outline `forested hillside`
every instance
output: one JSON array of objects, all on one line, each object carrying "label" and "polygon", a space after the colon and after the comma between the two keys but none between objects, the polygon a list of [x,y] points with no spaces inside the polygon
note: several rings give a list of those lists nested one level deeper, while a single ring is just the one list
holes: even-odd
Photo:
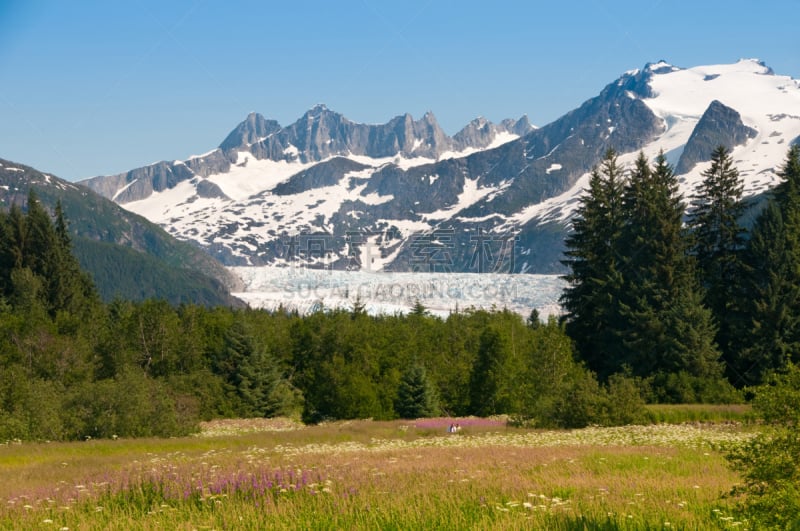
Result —
[{"label": "forested hillside", "polygon": [[219,305],[243,306],[241,302],[230,296],[229,289],[237,286],[237,279],[213,258],[188,243],[177,241],[159,227],[85,188],[40,172],[30,167],[0,159],[0,209],[7,211],[14,205],[26,209],[29,191],[33,189],[45,210],[52,214],[58,202],[68,223],[66,228],[73,240],[73,251],[83,269],[91,276],[100,297],[107,302],[119,297],[128,300],[144,300],[151,297],[163,298],[175,304],[190,302],[212,306]]}]

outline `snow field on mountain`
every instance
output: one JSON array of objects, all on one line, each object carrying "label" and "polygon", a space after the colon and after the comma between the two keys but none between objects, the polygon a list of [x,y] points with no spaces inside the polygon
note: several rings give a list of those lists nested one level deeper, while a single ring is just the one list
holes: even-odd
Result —
[{"label": "snow field on mountain", "polygon": [[265,190],[270,190],[293,175],[315,165],[315,163],[303,163],[299,161],[274,161],[267,159],[259,160],[249,152],[237,152],[237,163],[232,166],[229,172],[220,174],[211,175],[207,179],[217,185],[227,196],[236,201],[241,201]]},{"label": "snow field on mountain", "polygon": [[[320,230],[319,223],[320,217],[325,229],[332,231],[333,227],[327,227],[328,220],[339,210],[345,201],[359,201],[368,205],[378,205],[394,199],[392,195],[364,194],[366,183],[355,185],[350,180],[368,178],[384,165],[393,164],[405,170],[414,167],[437,162],[430,158],[397,156],[378,158],[348,154],[347,158],[368,166],[365,170],[347,173],[337,184],[290,195],[274,195],[270,192],[278,185],[319,162],[259,160],[249,152],[239,152],[235,163],[228,172],[210,175],[207,180],[217,185],[229,199],[197,197],[195,179],[181,182],[172,188],[153,193],[146,199],[125,204],[125,208],[165,227],[175,236],[228,246],[235,254],[246,255],[258,249],[253,243],[271,235]],[[444,219],[480,200],[497,189],[478,189],[476,182],[469,182],[455,204],[430,215],[434,219]],[[514,133],[498,133],[490,147],[495,147],[519,137]],[[478,150],[470,148],[460,152],[446,152],[439,160],[467,155]],[[376,269],[380,269],[387,258],[372,257]],[[415,230],[427,230],[431,226],[427,224],[416,224]],[[358,220],[359,211],[353,210],[348,215]],[[395,220],[387,220],[391,225]]]},{"label": "snow field on mountain", "polygon": [[324,308],[352,309],[356,300],[364,305],[367,312],[373,315],[409,312],[416,302],[420,302],[430,313],[445,317],[453,311],[471,308],[500,310],[506,308],[527,318],[532,309],[537,309],[542,318],[560,313],[558,301],[565,284],[558,275],[450,273],[381,273],[336,271],[286,267],[230,267],[231,271],[242,279],[245,285],[245,291],[233,294],[253,307],[274,310],[281,307],[305,314]]},{"label": "snow field on mountain", "polygon": [[429,213],[421,214],[425,220],[444,220],[449,219],[459,212],[476,203],[499,189],[496,187],[478,187],[478,178],[473,179],[465,179],[464,186],[455,203],[442,209]]},{"label": "snow field on mountain", "polygon": [[[744,59],[729,65],[702,66],[655,75],[650,85],[656,97],[643,100],[655,113],[666,120],[669,129],[644,152],[649,156],[661,146],[665,153],[678,148],[681,136],[672,131],[686,124],[695,124],[714,99],[739,112],[744,124],[757,130],[757,136],[746,143],[733,149],[733,157],[741,175],[747,183],[745,193],[749,195],[773,186],[778,181],[775,173],[784,160],[790,143],[800,136],[800,115],[786,115],[787,110],[800,110],[800,82],[786,76],[773,75],[768,68],[756,60]],[[683,178],[683,193],[690,192],[700,180],[702,173],[710,164],[698,165]]]},{"label": "snow field on mountain", "polygon": [[[789,77],[770,74],[768,69],[756,60],[744,59],[734,64],[705,66],[686,69],[677,69],[665,63],[654,64],[652,69],[668,68],[672,71],[653,75],[650,86],[656,96],[642,100],[658,116],[664,120],[665,131],[641,150],[651,162],[662,150],[670,164],[676,165],[693,130],[712,101],[717,100],[740,113],[743,123],[757,131],[757,136],[744,144],[733,147],[732,156],[745,184],[745,196],[754,195],[777,184],[778,180],[776,173],[784,161],[791,142],[800,136],[800,82]],[[571,217],[589,182],[589,172],[580,178],[572,189],[560,195],[523,209],[515,215],[508,218],[501,228],[523,225],[532,221],[565,221]],[[680,191],[688,203],[702,179],[702,173],[710,166],[710,162],[697,164],[690,172],[679,176]],[[640,151],[620,154],[618,161],[623,167],[631,168]],[[798,115],[785,114],[790,109],[798,109]]]}]

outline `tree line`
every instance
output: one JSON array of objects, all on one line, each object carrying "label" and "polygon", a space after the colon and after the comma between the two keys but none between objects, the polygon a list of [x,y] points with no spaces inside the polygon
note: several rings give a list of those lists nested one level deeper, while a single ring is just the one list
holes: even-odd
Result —
[{"label": "tree line", "polygon": [[[602,382],[614,374],[628,374],[649,381],[653,400],[685,402],[713,400],[731,384],[738,388],[761,383],[768,374],[798,361],[800,341],[800,146],[792,146],[778,174],[781,182],[764,198],[765,204],[749,204],[743,200],[743,183],[728,150],[722,145],[713,152],[712,159],[688,205],[678,190],[678,180],[662,152],[651,164],[642,153],[629,170],[624,169],[613,150],[608,151],[600,165],[592,172],[587,192],[580,203],[566,245],[567,287],[562,297],[566,330],[574,341],[577,354]],[[742,224],[748,215],[756,218],[749,229]]]}]

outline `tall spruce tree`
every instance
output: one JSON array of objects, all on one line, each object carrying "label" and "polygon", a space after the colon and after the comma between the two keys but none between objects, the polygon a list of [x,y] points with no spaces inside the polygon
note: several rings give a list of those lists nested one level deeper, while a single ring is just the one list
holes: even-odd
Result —
[{"label": "tall spruce tree", "polygon": [[436,416],[440,412],[436,390],[429,378],[423,366],[418,364],[413,364],[402,374],[395,399],[395,411],[401,418],[412,419]]},{"label": "tall spruce tree", "polygon": [[72,253],[72,241],[68,231],[68,223],[64,215],[60,199],[56,203],[55,212],[53,244],[49,251],[48,270],[47,276],[48,286],[48,299],[50,304],[51,312],[65,310],[77,316],[85,316],[92,306],[98,299],[94,285],[90,277],[80,269],[80,265]]},{"label": "tall spruce tree", "polygon": [[469,384],[471,413],[480,416],[486,416],[505,413],[515,413],[511,389],[512,383],[510,367],[512,356],[511,350],[506,337],[495,327],[486,327],[480,335],[478,351],[472,370]]},{"label": "tall spruce tree", "polygon": [[742,198],[744,185],[734,164],[729,151],[725,146],[718,146],[712,154],[711,166],[703,172],[703,180],[697,188],[688,222],[693,238],[693,253],[696,258],[698,275],[703,288],[705,305],[711,310],[718,327],[716,341],[720,348],[729,380],[735,383],[742,384],[738,366],[739,335],[743,324],[741,282],[745,269],[742,256],[746,241],[744,236],[747,231],[738,223],[746,208]]},{"label": "tall spruce tree", "polygon": [[[621,304],[626,328],[623,333],[621,367],[626,364],[638,377],[684,373],[696,378],[716,378],[720,375],[719,354],[713,341],[715,331],[711,314],[702,304],[702,294],[695,273],[693,260],[689,254],[689,239],[682,222],[685,206],[673,171],[662,152],[657,157],[652,170],[643,154],[639,155],[624,191],[625,224],[620,247],[624,259]],[[679,401],[683,397],[671,397]]]},{"label": "tall spruce tree", "polygon": [[743,351],[739,369],[743,379],[749,384],[758,383],[771,371],[782,367],[789,361],[800,362],[800,146],[795,145],[789,150],[786,162],[779,173],[782,181],[775,189],[766,207],[756,220],[747,249],[745,258],[749,271],[746,284],[746,297],[750,322],[749,332],[745,337],[747,344]]},{"label": "tall spruce tree", "polygon": [[606,153],[599,167],[593,168],[587,192],[582,198],[572,223],[572,229],[565,242],[566,250],[563,262],[571,271],[564,277],[567,284],[560,301],[565,312],[566,330],[575,343],[579,355],[599,377],[604,378],[615,372],[618,364],[615,360],[619,355],[620,338],[619,334],[621,323],[618,304],[621,292],[621,257],[619,247],[624,220],[622,202],[624,181],[623,168],[619,165],[616,152],[610,149]]}]

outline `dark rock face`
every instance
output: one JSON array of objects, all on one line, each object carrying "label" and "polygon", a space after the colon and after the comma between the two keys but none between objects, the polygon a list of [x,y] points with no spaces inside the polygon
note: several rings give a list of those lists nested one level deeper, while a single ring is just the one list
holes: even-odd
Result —
[{"label": "dark rock face", "polygon": [[689,172],[697,163],[708,161],[713,150],[720,145],[725,146],[730,149],[756,136],[757,132],[753,129],[744,125],[738,112],[714,99],[708,107],[695,127],[676,165],[675,173],[679,175]]},{"label": "dark rock face", "polygon": [[204,179],[197,181],[196,190],[198,196],[204,198],[210,198],[229,199],[219,187],[219,186],[212,182]]},{"label": "dark rock face", "polygon": [[366,166],[342,157],[337,157],[327,161],[323,162],[312,167],[293,176],[288,180],[276,186],[273,190],[274,195],[289,195],[301,193],[318,188],[335,185],[348,173],[355,172],[369,168]]},{"label": "dark rock face", "polygon": [[382,125],[361,124],[352,122],[340,114],[333,112],[323,105],[318,105],[307,112],[298,121],[254,146],[251,151],[258,158],[269,158],[275,160],[292,160],[296,157],[303,162],[319,161],[337,155],[362,155],[376,158],[391,157],[399,154],[435,158],[450,147],[450,139],[441,129],[432,113],[426,113],[419,121],[414,121],[410,115],[399,116]]},{"label": "dark rock face", "polygon": [[663,130],[663,124],[641,100],[629,98],[625,93],[624,84],[612,83],[598,96],[589,100],[577,109],[524,137],[493,150],[477,153],[467,158],[470,176],[480,176],[480,183],[499,185],[509,183],[502,193],[473,205],[463,215],[471,217],[482,217],[492,213],[510,215],[526,206],[559,194],[571,188],[579,177],[591,169],[610,146],[621,152],[634,151],[642,147]]}]

